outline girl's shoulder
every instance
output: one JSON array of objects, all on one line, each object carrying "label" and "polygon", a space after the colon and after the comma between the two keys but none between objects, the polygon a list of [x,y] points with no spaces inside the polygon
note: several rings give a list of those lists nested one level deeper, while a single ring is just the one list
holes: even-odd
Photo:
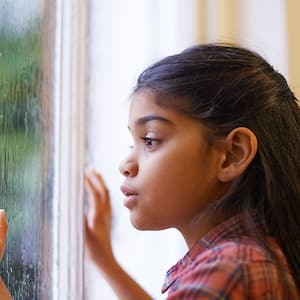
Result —
[{"label": "girl's shoulder", "polygon": [[[202,261],[207,261],[205,260],[214,261],[212,260],[219,261],[226,260],[234,262],[236,264],[243,263],[264,262],[268,262],[273,263],[273,260],[270,256],[267,250],[254,239],[248,236],[241,236],[243,237],[234,238],[226,240],[223,240],[215,244],[211,247],[202,252],[196,257],[195,262],[197,264]],[[268,237],[267,241],[268,245],[276,252],[279,257],[283,256],[282,252],[276,241]]]},{"label": "girl's shoulder", "polygon": [[[170,294],[180,295],[177,299],[181,298],[188,299],[195,299],[200,296],[209,299],[218,299],[225,295],[232,299],[257,299],[263,297],[266,299],[283,299],[282,279],[276,263],[271,259],[266,250],[253,239],[245,236],[238,239],[224,240],[208,249],[202,251],[185,265],[176,276]],[[270,240],[273,248],[276,252],[281,253],[280,249],[274,241]],[[191,297],[185,298],[185,295],[194,295],[196,298]]]}]

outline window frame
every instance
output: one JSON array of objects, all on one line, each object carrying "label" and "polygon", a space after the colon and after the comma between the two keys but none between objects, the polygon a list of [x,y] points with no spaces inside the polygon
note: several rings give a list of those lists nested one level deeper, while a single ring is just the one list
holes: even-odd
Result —
[{"label": "window frame", "polygon": [[54,64],[54,158],[53,239],[53,257],[52,262],[53,294],[52,299],[56,300],[71,299],[83,299],[84,293],[84,273],[83,269],[84,255],[83,216],[84,207],[83,194],[83,175],[85,163],[85,114],[87,103],[87,85],[86,66],[87,38],[87,21],[88,5],[87,1],[73,0],[57,0],[55,5]]}]

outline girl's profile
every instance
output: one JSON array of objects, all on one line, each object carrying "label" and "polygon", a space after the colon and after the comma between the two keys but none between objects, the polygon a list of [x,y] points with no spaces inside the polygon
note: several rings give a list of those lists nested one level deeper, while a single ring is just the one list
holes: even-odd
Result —
[{"label": "girl's profile", "polygon": [[[120,164],[120,171],[125,178],[121,188],[124,195],[123,205],[128,208],[132,225],[139,230],[160,230],[175,227],[184,238],[188,249],[187,254],[168,271],[162,289],[168,299],[299,299],[300,275],[300,219],[298,215],[300,208],[300,114],[299,103],[283,76],[259,55],[247,49],[232,45],[208,44],[194,46],[180,53],[164,58],[146,69],[139,77],[133,93],[129,113],[128,126],[133,138],[133,144],[129,154]],[[90,170],[86,177],[86,184],[89,194],[89,209],[86,214],[86,245],[91,258],[101,271],[120,299],[152,299],[123,269],[115,259],[111,243],[111,209],[108,189],[99,173]]]}]

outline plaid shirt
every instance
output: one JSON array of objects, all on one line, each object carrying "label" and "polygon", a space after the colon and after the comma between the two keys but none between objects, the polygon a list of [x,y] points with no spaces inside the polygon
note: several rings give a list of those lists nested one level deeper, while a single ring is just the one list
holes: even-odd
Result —
[{"label": "plaid shirt", "polygon": [[[271,300],[280,299],[288,299],[286,295],[283,295],[283,286],[277,267],[266,252],[254,239],[247,236],[242,224],[242,215],[238,215],[219,225],[202,238],[180,261],[167,272],[166,279],[162,289],[163,293],[169,290],[168,297],[169,300],[181,299],[228,299],[232,300],[251,299]],[[286,267],[287,278],[291,285],[289,289],[292,293],[292,299],[300,299],[299,293],[297,295],[295,284],[290,273]],[[281,261],[285,261],[282,253],[275,241],[272,239],[267,240],[279,256]],[[256,224],[259,228],[259,219],[256,215]],[[235,236],[240,236],[238,240],[232,238],[234,232]]]}]

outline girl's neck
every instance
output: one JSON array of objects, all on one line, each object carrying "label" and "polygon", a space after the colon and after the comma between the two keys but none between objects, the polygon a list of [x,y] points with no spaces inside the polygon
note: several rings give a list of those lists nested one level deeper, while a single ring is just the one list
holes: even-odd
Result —
[{"label": "girl's neck", "polygon": [[223,221],[222,220],[222,219],[217,217],[208,209],[196,216],[187,224],[186,225],[179,228],[177,228],[181,233],[186,243],[188,248],[190,249],[206,234],[218,224]]}]

